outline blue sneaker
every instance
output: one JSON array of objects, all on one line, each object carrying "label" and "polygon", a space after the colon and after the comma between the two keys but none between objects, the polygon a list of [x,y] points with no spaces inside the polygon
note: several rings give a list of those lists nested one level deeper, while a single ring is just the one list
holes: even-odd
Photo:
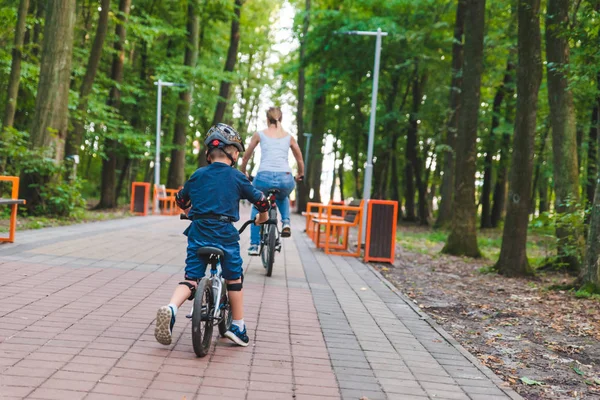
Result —
[{"label": "blue sneaker", "polygon": [[249,338],[247,335],[247,331],[245,326],[243,331],[239,330],[241,329],[236,325],[232,324],[230,329],[225,333],[225,337],[226,337],[238,345],[244,347],[248,346],[249,342]]},{"label": "blue sneaker", "polygon": [[173,309],[169,306],[164,306],[159,308],[157,312],[155,331],[155,337],[157,341],[161,344],[166,345],[170,345],[172,341],[172,331],[175,321],[175,314]]}]

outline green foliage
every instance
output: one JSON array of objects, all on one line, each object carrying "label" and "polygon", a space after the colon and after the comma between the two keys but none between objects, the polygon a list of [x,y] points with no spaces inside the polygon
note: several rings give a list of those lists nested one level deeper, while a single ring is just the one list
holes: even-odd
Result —
[{"label": "green foliage", "polygon": [[81,195],[81,185],[80,181],[64,182],[55,178],[65,173],[62,166],[56,164],[51,156],[52,150],[47,148],[29,149],[28,144],[29,135],[25,132],[21,132],[14,129],[6,129],[0,138],[0,159],[4,164],[4,174],[18,176],[22,173],[34,174],[45,178],[46,183],[36,187],[41,199],[41,204],[34,209],[30,210],[30,214],[60,217],[75,217],[83,211],[85,203]]},{"label": "green foliage", "polygon": [[585,298],[589,299],[600,300],[600,287],[591,283],[587,283],[589,284],[586,284],[580,288],[575,292],[575,296],[578,298]]}]

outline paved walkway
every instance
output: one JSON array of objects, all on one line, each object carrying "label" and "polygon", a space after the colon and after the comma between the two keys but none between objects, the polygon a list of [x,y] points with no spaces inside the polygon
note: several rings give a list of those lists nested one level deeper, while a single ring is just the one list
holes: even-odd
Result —
[{"label": "paved walkway", "polygon": [[[303,234],[296,230],[292,239],[285,241],[271,278],[266,278],[258,258],[246,259],[245,310],[252,346],[239,349],[223,339],[215,340],[215,349],[207,358],[197,359],[192,351],[189,321],[183,317],[190,305],[184,305],[175,327],[173,345],[166,347],[156,343],[153,336],[155,309],[167,302],[175,285],[181,280],[185,251],[185,239],[181,234],[187,223],[172,217],[137,218],[17,233],[17,243],[0,246],[0,398],[63,399],[293,399],[497,399],[520,398],[460,347],[371,268],[352,258],[330,257],[315,249]],[[246,249],[248,235],[243,235],[242,248]]]}]

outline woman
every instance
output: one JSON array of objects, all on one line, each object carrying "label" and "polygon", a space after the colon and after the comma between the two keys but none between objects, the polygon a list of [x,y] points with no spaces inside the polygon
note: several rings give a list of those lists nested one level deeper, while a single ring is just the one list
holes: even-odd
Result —
[{"label": "woman", "polygon": [[[261,158],[258,172],[253,182],[255,187],[266,194],[269,189],[278,189],[279,192],[276,197],[276,202],[281,215],[282,225],[281,237],[291,237],[289,196],[295,187],[294,179],[288,158],[290,147],[299,167],[295,180],[302,180],[304,172],[304,164],[301,151],[295,139],[288,133],[284,131],[281,125],[282,113],[279,107],[272,107],[266,112],[268,129],[253,135],[249,146],[242,160],[241,171],[246,173],[247,164],[252,155],[255,148],[260,142],[261,148]],[[260,227],[252,225],[251,230],[251,240],[248,255],[259,255]],[[253,206],[252,211],[252,218],[256,217],[257,211]]]}]

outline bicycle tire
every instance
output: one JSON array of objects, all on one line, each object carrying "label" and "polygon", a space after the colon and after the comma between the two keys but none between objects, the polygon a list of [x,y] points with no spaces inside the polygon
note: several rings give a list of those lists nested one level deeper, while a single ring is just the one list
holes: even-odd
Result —
[{"label": "bicycle tire", "polygon": [[267,268],[268,264],[268,237],[270,225],[262,225],[260,233],[261,237],[260,250],[259,250],[261,258],[262,263],[264,268]]},{"label": "bicycle tire", "polygon": [[[222,313],[222,318],[219,322],[218,327],[219,333],[221,337],[225,337],[225,333],[231,328],[233,317],[230,304],[227,295],[223,296],[224,305]],[[223,290],[227,290],[224,287]]]},{"label": "bicycle tire", "polygon": [[209,278],[205,277],[199,282],[194,301],[194,306],[192,316],[192,343],[195,354],[199,357],[205,357],[209,352],[212,340],[213,324],[212,315],[213,317],[214,301],[212,291],[212,286]]},{"label": "bicycle tire", "polygon": [[270,277],[272,276],[274,260],[275,256],[276,236],[276,227],[271,225],[268,234],[267,242],[266,251],[268,255],[267,259],[266,272],[266,276]]}]

